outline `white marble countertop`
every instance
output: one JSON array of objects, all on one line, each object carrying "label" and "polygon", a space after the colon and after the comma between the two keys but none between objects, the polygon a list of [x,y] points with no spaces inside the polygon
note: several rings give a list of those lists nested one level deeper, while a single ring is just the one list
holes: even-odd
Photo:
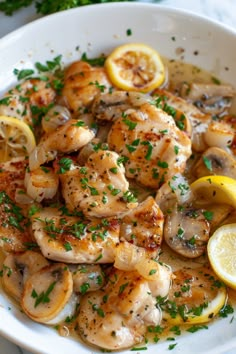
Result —
[{"label": "white marble countertop", "polygon": [[[215,20],[223,23],[229,26],[236,28],[236,1],[234,0],[188,0],[163,0],[158,3],[171,7],[182,8],[211,18]],[[0,13],[0,38],[23,25],[28,23],[40,17],[37,13],[36,15],[34,6],[30,6],[30,7],[19,11],[11,17],[8,17]],[[27,351],[11,343],[5,339],[0,337],[0,354],[32,354]],[[225,352],[225,354],[235,354],[235,350]],[[144,2],[153,2],[148,0],[147,0]]]}]

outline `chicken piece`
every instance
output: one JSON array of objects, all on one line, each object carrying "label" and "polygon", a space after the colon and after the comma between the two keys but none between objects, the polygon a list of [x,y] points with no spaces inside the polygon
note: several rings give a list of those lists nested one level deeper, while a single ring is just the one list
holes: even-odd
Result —
[{"label": "chicken piece", "polygon": [[0,190],[5,192],[14,202],[15,198],[15,194],[17,189],[23,189],[24,187],[24,182],[25,170],[28,164],[28,161],[24,158],[26,157],[18,157],[6,162],[0,163]]},{"label": "chicken piece", "polygon": [[27,243],[31,243],[32,241],[29,230],[29,220],[25,212],[17,202],[17,191],[24,191],[24,177],[27,161],[25,158],[19,157],[21,158],[15,158],[9,161],[0,164],[0,247],[7,252],[20,252],[25,251],[27,247]]},{"label": "chicken piece", "polygon": [[139,247],[145,248],[153,257],[157,256],[162,240],[163,231],[164,217],[162,212],[159,207],[156,203],[152,196],[147,198],[147,199],[129,212],[123,217],[121,221],[121,225],[120,238],[125,240]]},{"label": "chicken piece", "polygon": [[184,171],[187,159],[191,156],[191,142],[186,133],[178,129],[173,118],[162,110],[149,103],[144,103],[137,109],[130,109],[123,112],[122,116],[114,122],[108,136],[108,142],[110,149],[115,151],[124,157],[125,161],[126,176],[133,179],[146,186],[157,189],[166,181],[176,174]]},{"label": "chicken piece", "polygon": [[20,206],[13,201],[3,190],[0,193],[0,246],[4,251],[9,252],[21,252],[27,250],[27,245],[32,243],[32,240],[29,229],[29,219],[24,213]]},{"label": "chicken piece", "polygon": [[204,133],[205,133],[211,120],[211,115],[203,113],[196,107],[192,104],[181,98],[176,96],[173,94],[167,91],[159,89],[156,89],[153,94],[156,97],[161,98],[160,106],[167,105],[171,110],[172,115],[175,115],[177,110],[182,113],[183,121],[187,118],[190,122],[192,127],[191,141],[193,150],[199,152],[203,152],[207,147],[204,137]]},{"label": "chicken piece", "polygon": [[[80,311],[78,317],[78,332],[84,340],[101,348],[112,350],[121,350],[142,342],[148,326],[156,326],[160,324],[161,318],[161,311],[156,305],[156,298],[160,292],[159,286],[155,286],[158,282],[158,276],[153,280],[147,280],[136,271],[132,271],[126,272],[112,268],[108,276],[108,280],[107,284],[102,291],[86,294],[82,299],[80,305]],[[168,294],[171,277],[171,273],[167,271],[165,275],[168,280],[168,287],[165,292],[165,296]]]},{"label": "chicken piece", "polygon": [[136,200],[129,190],[129,184],[125,177],[125,171],[118,154],[112,151],[104,151],[100,150],[90,155],[87,162],[83,167],[76,167],[63,174],[60,174],[60,178],[62,189],[62,194],[69,210],[82,210],[85,215],[91,217],[105,217],[118,216],[128,211],[137,205]]},{"label": "chicken piece", "polygon": [[27,80],[6,93],[4,98],[3,98],[6,102],[6,104],[0,104],[0,115],[4,115],[14,117],[21,120],[30,125],[34,124],[33,123],[33,112],[35,108],[41,109],[39,108],[47,107],[54,102],[56,95],[56,91],[49,84],[51,79],[47,78],[49,80],[45,81],[38,79],[31,79]]},{"label": "chicken piece", "polygon": [[64,215],[59,209],[47,207],[32,216],[32,228],[34,237],[41,250],[42,254],[47,258],[56,261],[70,263],[89,263],[110,263],[114,261],[115,246],[119,243],[119,230],[120,228],[118,219],[94,219],[91,221],[81,217]]},{"label": "chicken piece", "polygon": [[109,88],[112,86],[105,72],[104,68],[98,67],[91,67],[88,63],[81,61],[77,61],[72,64],[67,70],[65,76],[65,80],[64,87],[62,91],[62,95],[64,98],[70,110],[74,113],[78,112],[83,113],[84,109],[90,105],[97,94],[101,92],[108,92]]},{"label": "chicken piece", "polygon": [[83,121],[74,119],[70,119],[63,125],[58,127],[55,131],[50,134],[46,135],[42,141],[38,145],[31,153],[29,157],[29,164],[30,170],[37,169],[41,165],[55,158],[58,152],[67,153],[79,150],[82,147],[91,141],[94,137],[94,132],[87,127]]}]

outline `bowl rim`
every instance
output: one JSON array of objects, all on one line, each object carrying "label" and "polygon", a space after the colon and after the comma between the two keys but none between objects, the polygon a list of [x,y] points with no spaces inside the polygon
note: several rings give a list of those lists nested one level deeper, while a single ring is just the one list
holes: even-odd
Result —
[{"label": "bowl rim", "polygon": [[[210,25],[213,29],[216,28],[220,29],[227,34],[232,35],[236,38],[236,30],[230,26],[220,22],[205,15],[199,14],[192,11],[183,9],[176,7],[172,7],[162,4],[147,3],[135,2],[122,2],[118,3],[111,3],[95,4],[67,10],[56,13],[38,18],[29,23],[24,25],[4,36],[0,40],[0,50],[2,45],[13,37],[17,34],[21,32],[28,31],[37,25],[41,25],[46,24],[55,18],[61,19],[65,16],[70,16],[70,14],[80,12],[94,11],[97,8],[108,8],[112,9],[123,8],[131,9],[135,7],[142,9],[158,8],[162,13],[167,13],[171,15],[184,16],[190,16],[190,18],[196,21],[204,22],[204,24]],[[39,353],[35,348],[19,339],[17,339],[13,336],[4,334],[0,330],[1,335],[13,342],[35,353]],[[222,353],[226,350],[232,349],[236,347],[235,338],[231,340],[217,348],[218,353]],[[215,349],[209,351],[206,353],[211,354],[215,353]]]},{"label": "bowl rim", "polygon": [[186,16],[191,16],[192,19],[202,21],[212,26],[227,32],[232,35],[236,35],[236,28],[234,28],[229,25],[224,23],[205,15],[187,9],[183,9],[175,6],[171,6],[163,4],[150,3],[142,2],[130,2],[127,1],[123,2],[101,3],[96,4],[87,5],[70,9],[43,16],[35,19],[28,23],[23,25],[0,38],[0,47],[4,41],[10,40],[10,38],[14,36],[20,32],[25,30],[29,30],[30,28],[47,22],[54,18],[59,18],[65,16],[65,13],[68,17],[71,14],[78,12],[85,12],[98,8],[122,8],[126,7],[127,9],[132,7],[143,8],[159,8],[160,11],[167,12],[172,15],[176,14]]}]

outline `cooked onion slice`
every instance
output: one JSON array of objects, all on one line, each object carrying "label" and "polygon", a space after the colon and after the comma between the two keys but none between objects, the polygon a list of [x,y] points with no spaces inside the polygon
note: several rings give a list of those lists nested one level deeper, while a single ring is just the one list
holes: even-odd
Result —
[{"label": "cooked onion slice", "polygon": [[66,107],[59,105],[54,105],[43,118],[42,120],[42,124],[43,130],[47,133],[51,133],[56,130],[59,126],[64,125],[70,118],[71,120],[71,115],[69,111]]},{"label": "cooked onion slice", "polygon": [[118,269],[126,271],[130,271],[135,269],[135,265],[139,262],[142,262],[146,257],[146,250],[143,248],[134,245],[128,242],[122,242],[116,247],[115,260],[114,267]]}]

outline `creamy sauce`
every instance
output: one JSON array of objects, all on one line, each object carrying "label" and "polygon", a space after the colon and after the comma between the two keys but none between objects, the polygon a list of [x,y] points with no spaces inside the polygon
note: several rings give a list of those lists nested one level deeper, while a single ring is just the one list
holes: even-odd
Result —
[{"label": "creamy sauce", "polygon": [[[213,83],[214,79],[211,73],[209,73],[192,65],[170,60],[164,59],[165,64],[168,68],[168,86],[172,91],[179,90],[180,85],[185,81],[189,83],[193,82],[209,83]],[[196,259],[189,259],[179,256],[164,243],[163,244],[159,260],[164,263],[168,264],[174,271],[184,268],[197,268],[203,266],[209,266],[208,260],[206,254]],[[177,330],[170,330],[170,328],[174,326],[167,326],[164,322],[163,329],[156,333],[148,333],[147,338],[150,342],[156,342],[160,339],[164,340],[170,337],[177,337],[179,334]],[[58,333],[63,336],[75,336],[77,340],[80,340],[75,330],[76,323],[73,319],[71,323],[64,322],[57,327]],[[133,182],[132,190],[138,189],[139,201],[144,200],[150,192],[147,188],[141,188]],[[228,289],[228,302],[236,307],[236,292],[231,289]],[[3,252],[0,252],[0,268],[1,270],[4,257]],[[180,331],[184,331],[187,326],[180,326]],[[169,344],[171,345],[172,341],[170,340]],[[142,347],[142,345],[138,345],[138,347]]]}]

